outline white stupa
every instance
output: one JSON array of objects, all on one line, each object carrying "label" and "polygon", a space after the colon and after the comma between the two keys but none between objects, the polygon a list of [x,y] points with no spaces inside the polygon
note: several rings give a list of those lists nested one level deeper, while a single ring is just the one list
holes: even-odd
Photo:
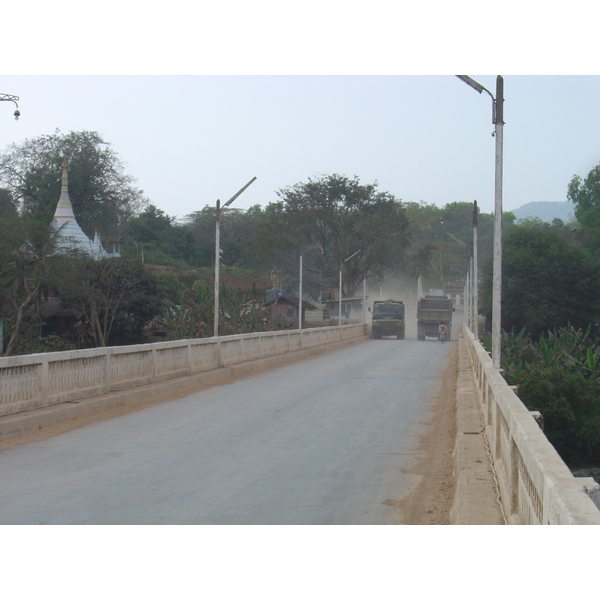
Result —
[{"label": "white stupa", "polygon": [[58,230],[58,251],[75,249],[83,252],[87,255],[96,260],[107,257],[115,257],[120,255],[117,253],[109,254],[104,250],[98,233],[95,234],[94,240],[90,240],[78,224],[74,214],[68,191],[68,162],[65,156],[62,165],[62,185],[61,192],[52,223]]}]

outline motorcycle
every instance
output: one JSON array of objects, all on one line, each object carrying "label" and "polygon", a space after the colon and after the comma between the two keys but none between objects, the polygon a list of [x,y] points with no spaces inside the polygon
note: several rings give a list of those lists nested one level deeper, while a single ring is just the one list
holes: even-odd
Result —
[{"label": "motorcycle", "polygon": [[443,344],[446,338],[446,332],[440,332],[439,335],[439,342],[440,340]]}]

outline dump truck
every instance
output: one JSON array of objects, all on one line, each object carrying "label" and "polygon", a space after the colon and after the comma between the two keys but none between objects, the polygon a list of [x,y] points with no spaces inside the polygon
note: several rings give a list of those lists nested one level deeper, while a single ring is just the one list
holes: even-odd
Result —
[{"label": "dump truck", "polygon": [[369,311],[372,312],[372,320],[371,337],[374,339],[379,339],[383,336],[396,336],[397,339],[404,339],[405,335],[405,311],[404,302],[396,300],[389,299],[374,302],[372,307],[369,307]]},{"label": "dump truck", "polygon": [[417,336],[418,340],[425,340],[426,337],[433,337],[438,338],[439,334],[439,327],[440,323],[444,323],[447,327],[446,339],[451,340],[451,330],[453,307],[451,299],[445,296],[427,295],[418,301],[417,312]]}]

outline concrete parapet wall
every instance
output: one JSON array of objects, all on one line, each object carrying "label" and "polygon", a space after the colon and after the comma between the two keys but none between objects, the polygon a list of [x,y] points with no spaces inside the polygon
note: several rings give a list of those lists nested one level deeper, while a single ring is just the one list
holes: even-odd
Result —
[{"label": "concrete parapet wall", "polygon": [[600,511],[594,501],[600,496],[600,486],[591,478],[575,478],[548,440],[532,415],[493,365],[491,358],[470,330],[465,325],[464,332],[466,344],[474,375],[477,397],[484,420],[485,433],[492,456],[493,466],[498,483],[502,505],[509,524],[600,524]]},{"label": "concrete parapet wall", "polygon": [[0,358],[0,416],[8,415],[74,400],[202,372],[278,355],[340,342],[367,335],[367,325],[360,324],[338,327],[329,327],[184,340],[129,346],[111,347]]}]

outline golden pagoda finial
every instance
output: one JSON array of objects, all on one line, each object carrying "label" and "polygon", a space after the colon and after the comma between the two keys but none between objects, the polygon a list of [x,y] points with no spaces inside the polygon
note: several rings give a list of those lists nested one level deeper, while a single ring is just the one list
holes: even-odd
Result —
[{"label": "golden pagoda finial", "polygon": [[62,180],[61,193],[66,193],[68,196],[68,159],[64,155],[62,165]]}]

